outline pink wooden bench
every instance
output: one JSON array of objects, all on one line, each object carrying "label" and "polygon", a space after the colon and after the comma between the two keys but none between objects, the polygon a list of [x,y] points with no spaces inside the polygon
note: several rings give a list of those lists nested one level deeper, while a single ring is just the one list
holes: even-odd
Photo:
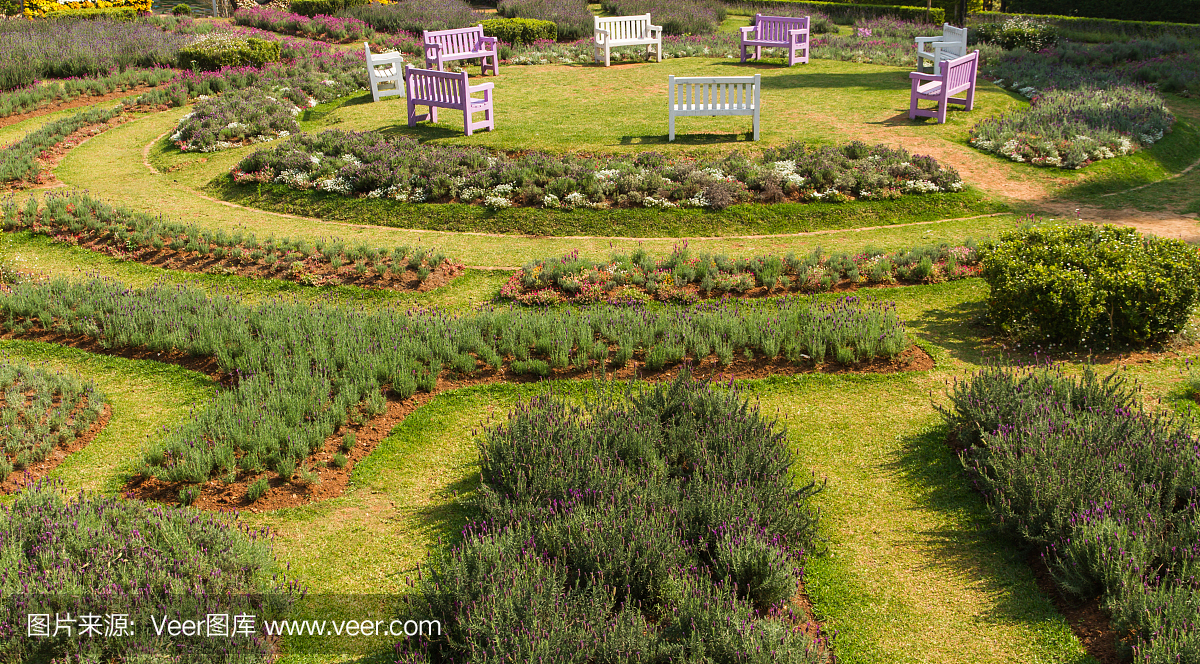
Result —
[{"label": "pink wooden bench", "polygon": [[788,66],[800,63],[807,63],[809,59],[809,17],[781,17],[756,14],[753,26],[741,27],[741,63],[747,62],[747,48],[754,47],[754,59],[761,60],[761,51],[763,47],[772,48],[783,48],[788,50]]},{"label": "pink wooden bench", "polygon": [[[972,109],[976,82],[979,51],[975,50],[971,53],[952,60],[945,60],[940,63],[942,71],[941,75],[918,72],[909,73],[912,84],[909,115],[910,120],[920,116],[937,118],[938,123],[945,123],[948,103],[963,104],[968,111]],[[920,100],[936,101],[938,105],[935,110],[922,110],[917,107]],[[951,96],[966,91],[966,97],[957,98]]]},{"label": "pink wooden bench", "polygon": [[[408,126],[413,127],[417,122],[427,120],[437,123],[437,108],[443,108],[463,111],[465,133],[469,136],[477,129],[495,130],[492,99],[493,82],[488,82],[473,86],[469,86],[467,71],[455,73],[409,67],[405,71],[405,82],[408,94],[407,101]],[[416,115],[417,105],[429,106],[429,114]],[[472,113],[485,112],[484,121],[472,122]],[[472,98],[472,93],[483,92],[483,99]]]},{"label": "pink wooden bench", "polygon": [[444,71],[444,64],[449,61],[480,58],[481,74],[486,75],[488,66],[487,59],[490,58],[492,73],[498,76],[498,38],[484,36],[482,24],[471,27],[437,31],[423,31],[426,66],[440,71]]}]

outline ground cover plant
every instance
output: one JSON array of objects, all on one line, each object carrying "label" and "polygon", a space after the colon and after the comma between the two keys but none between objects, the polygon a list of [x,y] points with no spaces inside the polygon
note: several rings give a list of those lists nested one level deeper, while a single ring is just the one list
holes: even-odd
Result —
[{"label": "ground cover plant", "polygon": [[259,6],[238,9],[233,16],[233,24],[337,43],[352,41],[362,41],[371,37],[374,31],[367,23],[353,17],[318,15],[310,17],[268,7]]},{"label": "ground cover plant", "polygon": [[1191,422],[1163,412],[1147,412],[1141,405],[1138,387],[1115,372],[1101,380],[1089,366],[1080,378],[1067,377],[1060,366],[1011,369],[993,366],[982,369],[950,389],[950,405],[942,411],[976,488],[986,497],[997,527],[1016,541],[1035,547],[1062,589],[1084,599],[1098,596],[1135,661],[1153,664],[1196,660],[1200,655],[1200,632],[1194,620],[1200,601],[1195,581],[1200,564],[1200,452]]},{"label": "ground cover plant", "polygon": [[104,75],[134,67],[173,66],[176,60],[176,54],[188,39],[185,35],[167,32],[153,26],[138,22],[99,20],[65,21],[0,21],[0,51],[6,55],[0,62],[0,91],[28,86],[41,79]]},{"label": "ground cover plant", "polygon": [[553,21],[557,27],[557,40],[567,42],[591,38],[594,30],[594,15],[585,4],[560,0],[502,0],[497,6],[497,14],[509,18],[524,18]]},{"label": "ground cover plant", "polygon": [[39,182],[41,166],[37,160],[43,151],[55,145],[65,137],[84,127],[106,122],[121,115],[125,111],[121,105],[110,109],[90,109],[46,124],[36,130],[29,133],[19,141],[0,150],[0,183],[5,184],[17,182],[32,183]]},{"label": "ground cover plant", "polygon": [[499,298],[532,305],[605,302],[612,304],[650,300],[692,302],[702,297],[779,294],[789,292],[817,292],[858,286],[903,283],[936,283],[980,275],[979,253],[973,240],[960,245],[926,245],[895,253],[869,247],[857,253],[837,252],[826,255],[819,246],[808,255],[769,255],[732,259],[722,254],[692,253],[686,243],[679,245],[667,256],[658,260],[640,249],[628,254],[614,254],[606,261],[599,262],[580,258],[577,250],[560,257],[531,261],[518,270],[500,290]]},{"label": "ground cover plant", "polygon": [[55,448],[68,446],[89,429],[103,411],[107,399],[92,383],[70,373],[55,372],[4,359],[0,363],[0,390],[3,394],[0,408],[0,483],[15,470],[20,471],[46,459]]},{"label": "ground cover plant", "polygon": [[170,81],[179,73],[173,69],[160,67],[151,69],[135,68],[87,77],[76,77],[42,82],[0,93],[0,118],[32,111],[46,106],[69,102],[79,97],[104,95],[115,92],[122,92],[142,86],[157,87]]},{"label": "ground cover plant", "polygon": [[454,661],[479,652],[503,660],[528,661],[535,653],[553,662],[624,661],[655,662],[831,662],[825,637],[800,630],[807,617],[791,606],[806,557],[813,551],[818,516],[809,501],[820,487],[813,481],[796,488],[786,434],[741,395],[690,379],[686,372],[671,384],[634,384],[624,393],[609,392],[580,408],[552,393],[518,406],[503,423],[486,432],[481,441],[480,519],[464,528],[463,542],[429,562],[406,609],[412,614],[444,617],[448,638],[402,642],[400,662]]},{"label": "ground cover plant", "polygon": [[169,222],[161,216],[138,213],[104,203],[81,192],[51,193],[45,197],[42,209],[32,197],[21,207],[12,198],[0,201],[3,230],[27,230],[71,244],[94,248],[124,259],[194,271],[292,280],[305,285],[336,285],[345,283],[368,287],[398,289],[425,289],[442,285],[462,272],[464,266],[441,253],[424,247],[379,247],[335,241],[309,241],[243,232],[210,231],[193,225]]},{"label": "ground cover plant", "polygon": [[371,3],[348,8],[337,14],[364,22],[376,31],[390,33],[405,32],[419,34],[424,30],[441,30],[467,27],[477,24],[490,16],[473,10],[468,3],[458,0],[404,0],[388,4]]},{"label": "ground cover plant", "polygon": [[[82,493],[68,498],[61,487],[44,481],[19,493],[11,505],[0,506],[0,558],[7,562],[0,583],[0,659],[7,661],[102,661],[131,658],[158,658],[168,654],[182,662],[207,662],[237,652],[248,662],[269,661],[273,645],[260,634],[220,638],[155,635],[148,615],[253,614],[272,617],[300,595],[298,585],[284,580],[272,554],[267,533],[246,527],[223,516],[207,515],[185,508],[165,508],[109,496]],[[50,631],[56,614],[76,628],[82,616],[124,614],[131,620],[141,619],[147,624],[99,624],[100,637],[62,631],[45,636],[28,633],[26,614],[50,614]]]},{"label": "ground cover plant", "polygon": [[983,276],[989,285],[988,314],[1007,334],[1079,346],[1104,339],[1118,344],[1145,344],[1182,329],[1200,297],[1200,257],[1195,248],[1182,241],[1141,234],[1129,227],[1081,225],[1066,227],[1034,227],[1003,233],[997,242],[983,251]]},{"label": "ground cover plant", "polygon": [[[249,87],[232,91],[198,102],[192,112],[182,117],[174,132],[169,138],[183,152],[209,152],[282,138],[301,131],[296,118],[302,109],[285,96],[286,91]],[[315,106],[317,102],[302,93],[304,107]]]},{"label": "ground cover plant", "polygon": [[[150,442],[138,472],[165,482],[200,483],[216,477],[231,482],[271,471],[284,480],[313,481],[303,461],[350,419],[378,415],[385,406],[384,387],[400,399],[432,389],[443,371],[469,375],[506,368],[514,373],[548,374],[553,370],[621,367],[636,359],[651,371],[713,357],[727,367],[738,354],[809,366],[826,362],[852,363],[895,357],[910,345],[892,304],[852,296],[828,305],[804,298],[780,298],[748,305],[720,302],[681,308],[606,307],[601,309],[536,311],[488,306],[465,316],[429,309],[404,313],[388,309],[366,312],[271,299],[253,308],[228,298],[209,298],[202,290],[164,285],[134,290],[112,281],[18,283],[0,301],[0,317],[15,335],[35,328],[92,337],[105,348],[141,348],[215,358],[222,372],[240,378],[181,428]],[[180,499],[195,498],[185,487]]]},{"label": "ground cover plant", "polygon": [[959,191],[963,185],[958,173],[929,157],[909,155],[908,151],[854,142],[838,147],[811,148],[799,143],[766,149],[761,160],[735,152],[710,162],[670,157],[647,151],[632,157],[593,157],[528,153],[511,157],[481,148],[422,144],[408,137],[389,138],[379,133],[332,130],[316,134],[304,134],[252,154],[233,167],[233,181],[275,183],[294,189],[421,203],[447,202],[476,203],[495,210],[519,205],[552,208],[638,207],[657,208],[694,207],[720,210],[742,202],[826,201],[839,202],[857,199],[893,199],[908,194]]},{"label": "ground cover plant", "polygon": [[664,35],[695,35],[715,32],[726,16],[725,4],[717,0],[685,0],[679,1],[649,0],[603,0],[602,9],[609,14],[622,16],[650,14],[654,24],[662,26]]},{"label": "ground cover plant", "polygon": [[[899,66],[915,66],[916,58],[915,37],[940,34],[942,26],[884,16],[886,17],[862,18],[855,21],[852,32],[848,35],[832,30],[827,34],[814,33],[810,41],[811,57],[817,58]],[[996,57],[1001,51],[997,46],[979,45],[981,62],[986,62]]]}]

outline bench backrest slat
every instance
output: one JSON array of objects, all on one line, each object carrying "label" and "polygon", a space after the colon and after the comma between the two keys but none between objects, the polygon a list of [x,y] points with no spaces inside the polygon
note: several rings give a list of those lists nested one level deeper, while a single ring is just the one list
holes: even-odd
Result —
[{"label": "bench backrest slat", "polygon": [[669,100],[672,105],[687,108],[708,108],[719,107],[731,110],[750,109],[755,103],[756,81],[760,77],[674,77],[670,79]]},{"label": "bench backrest slat", "polygon": [[945,80],[943,84],[950,94],[954,94],[971,86],[975,80],[978,52],[974,50],[971,54],[950,60],[946,60],[941,63]]},{"label": "bench backrest slat", "polygon": [[651,20],[650,14],[634,16],[608,17],[596,17],[594,25],[596,29],[603,29],[609,31],[611,39],[615,41],[644,38],[647,34]]},{"label": "bench backrest slat", "polygon": [[415,101],[421,100],[435,102],[439,104],[462,105],[465,92],[464,72],[456,73],[410,68],[406,71],[406,77],[409,81],[409,97]]},{"label": "bench backrest slat", "polygon": [[756,14],[754,23],[756,39],[764,41],[777,41],[786,42],[790,40],[789,30],[808,29],[809,17],[781,17]]},{"label": "bench backrest slat", "polygon": [[437,31],[423,31],[424,42],[438,44],[446,55],[473,52],[484,36],[482,24],[465,28]]}]

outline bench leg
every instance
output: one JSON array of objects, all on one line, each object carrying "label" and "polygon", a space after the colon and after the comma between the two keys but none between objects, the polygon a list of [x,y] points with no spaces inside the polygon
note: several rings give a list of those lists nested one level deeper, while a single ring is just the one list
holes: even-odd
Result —
[{"label": "bench leg", "polygon": [[747,46],[743,44],[740,48],[741,52],[741,57],[740,62],[745,64],[747,57]]},{"label": "bench leg", "polygon": [[973,107],[975,88],[974,82],[972,82],[967,94],[965,102],[965,110],[970,111]]},{"label": "bench leg", "polygon": [[673,114],[669,116],[669,142],[674,141],[675,137],[675,117]]},{"label": "bench leg", "polygon": [[609,67],[611,64],[611,58],[610,47],[606,45],[604,51],[605,49],[605,57],[604,59],[605,63],[605,67]]},{"label": "bench leg", "polygon": [[939,101],[936,113],[937,120],[939,124],[945,124],[949,101],[948,99],[944,99]]},{"label": "bench leg", "polygon": [[430,105],[429,108],[430,112],[429,113],[430,121],[434,123],[438,122],[438,107]]},{"label": "bench leg", "polygon": [[760,115],[758,109],[756,105],[755,111],[753,117],[753,140],[758,141],[760,137]]},{"label": "bench leg", "polygon": [[910,96],[910,102],[909,119],[912,120],[916,119],[917,115],[918,101],[917,90],[917,86],[914,80]]},{"label": "bench leg", "polygon": [[760,61],[761,61],[762,57],[761,50],[762,50],[761,46],[756,46],[755,49],[755,60]]},{"label": "bench leg", "polygon": [[656,52],[657,62],[662,62],[662,44],[661,39],[657,43],[655,47]]}]

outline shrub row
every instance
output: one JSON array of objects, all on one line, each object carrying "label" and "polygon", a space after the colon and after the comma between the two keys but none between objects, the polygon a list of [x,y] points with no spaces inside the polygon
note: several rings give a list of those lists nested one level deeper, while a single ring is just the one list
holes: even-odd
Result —
[{"label": "shrub row", "polygon": [[[1193,39],[1200,39],[1200,25],[1185,23],[1172,23],[1157,21],[1124,20],[1041,14],[1029,15],[982,11],[969,14],[973,27],[981,28],[986,23],[1002,23],[1012,18],[1033,20],[1039,22],[1049,23],[1064,33],[1096,35],[1105,36],[1104,41],[1117,41],[1123,38],[1151,38],[1168,34]],[[1074,41],[1084,41],[1074,37]]]},{"label": "shrub row", "polygon": [[719,0],[602,0],[602,9],[612,15],[639,15],[649,13],[653,22],[663,27],[663,33],[667,35],[695,35],[715,32],[726,16],[726,6]]},{"label": "shrub row", "polygon": [[468,375],[486,367],[541,374],[557,369],[623,366],[638,354],[650,371],[676,365],[686,359],[714,356],[726,365],[738,354],[800,363],[834,361],[848,363],[893,356],[908,348],[908,339],[893,305],[866,298],[844,298],[830,305],[802,298],[783,298],[747,305],[722,302],[679,308],[609,307],[585,310],[532,311],[518,308],[485,308],[464,316],[435,311],[365,311],[272,300],[252,307],[190,287],[158,286],[134,290],[114,281],[52,281],[16,284],[0,301],[0,322],[17,335],[35,327],[92,337],[106,348],[141,348],[215,358],[222,371],[240,378],[180,428],[149,442],[138,472],[169,482],[203,482],[215,477],[230,480],[271,469],[286,480],[311,475],[302,462],[350,418],[380,414],[386,406],[382,387],[401,398],[432,389],[444,369]]},{"label": "shrub row", "polygon": [[1070,12],[1074,16],[1128,21],[1130,17],[1143,16],[1166,22],[1200,23],[1200,2],[1196,0],[1085,0],[1080,1],[1054,0],[1013,0],[1006,8],[1017,13],[1060,15]]},{"label": "shrub row", "polygon": [[15,469],[20,470],[44,460],[56,447],[69,445],[92,425],[101,414],[106,398],[91,382],[69,373],[53,372],[43,368],[36,368],[4,359],[0,361],[0,390],[3,400],[0,404],[0,483]]},{"label": "shrub row", "polygon": [[371,0],[291,0],[289,6],[290,12],[310,17],[321,15],[333,16],[341,11],[371,3]]},{"label": "shrub row", "polygon": [[68,102],[80,96],[101,96],[117,91],[124,91],[139,86],[157,87],[172,80],[178,73],[175,69],[163,68],[144,69],[134,68],[123,71],[82,78],[72,78],[60,81],[52,81],[0,93],[0,118],[31,111],[46,105]]},{"label": "shrub row", "polygon": [[[57,661],[132,661],[163,658],[192,663],[232,660],[249,663],[271,661],[275,645],[259,633],[211,639],[204,629],[191,637],[156,634],[150,616],[160,620],[166,616],[203,619],[207,614],[226,615],[230,628],[234,614],[251,614],[262,620],[274,618],[301,594],[299,588],[278,576],[282,570],[272,556],[267,533],[186,508],[169,508],[89,493],[67,498],[57,484],[41,483],[21,491],[11,505],[0,506],[0,558],[7,562],[0,584],[0,660],[18,662]],[[49,614],[49,637],[30,633],[30,614]],[[84,615],[100,618],[99,636],[79,635]],[[55,631],[55,616],[63,618],[59,626],[75,628]],[[128,624],[117,623],[110,616],[127,616]]]},{"label": "shrub row", "polygon": [[786,433],[743,397],[690,379],[686,372],[672,384],[636,384],[623,394],[605,388],[582,408],[551,392],[517,407],[502,424],[487,431],[479,443],[481,458],[480,519],[464,528],[464,542],[432,557],[406,607],[409,615],[438,616],[451,636],[421,642],[409,638],[398,646],[401,662],[458,662],[483,651],[498,661],[529,661],[533,652],[552,662],[686,662],[705,663],[832,662],[826,637],[799,629],[806,619],[792,606],[805,560],[814,547],[818,514],[809,501],[821,487],[812,482],[796,487]]},{"label": "shrub row", "polygon": [[295,35],[337,43],[349,41],[362,41],[374,35],[371,27],[362,21],[351,17],[338,17],[320,14],[312,16],[288,12],[267,7],[239,8],[233,15],[233,23],[285,34]]},{"label": "shrub row", "polygon": [[52,17],[65,12],[73,13],[108,9],[112,8],[142,14],[151,12],[151,0],[72,0],[61,3],[56,0],[23,0],[24,14],[26,18]]},{"label": "shrub row", "polygon": [[280,47],[278,43],[254,37],[248,37],[229,32],[215,32],[200,36],[179,50],[177,58],[178,66],[182,69],[213,71],[226,67],[261,67],[269,63],[278,62],[281,58]]},{"label": "shrub row", "polygon": [[75,131],[86,126],[103,123],[122,114],[124,107],[118,106],[111,109],[89,109],[60,120],[50,122],[27,134],[22,139],[0,151],[0,184],[16,181],[36,182],[39,176],[40,166],[37,159],[44,150],[54,145]]},{"label": "shrub row", "polygon": [[1070,227],[1028,228],[1002,234],[998,242],[983,251],[983,275],[990,287],[989,316],[1009,334],[1075,345],[1103,339],[1122,344],[1149,342],[1181,329],[1200,297],[1200,256],[1195,248],[1179,240],[1140,234],[1133,228],[1084,224]]},{"label": "shrub row", "polygon": [[931,283],[979,276],[979,254],[972,240],[963,245],[925,245],[897,253],[869,247],[855,254],[840,252],[825,254],[819,246],[807,256],[771,255],[732,259],[724,255],[692,254],[685,244],[676,246],[669,256],[657,260],[641,249],[628,254],[613,254],[605,263],[580,258],[577,250],[561,257],[531,261],[515,273],[500,291],[499,298],[534,305],[607,301],[610,305],[652,299],[690,303],[705,295],[743,293],[762,287],[768,293],[780,291],[816,292],[862,284]]},{"label": "shrub row", "polygon": [[1060,367],[1013,369],[987,367],[949,390],[950,404],[940,410],[963,451],[963,462],[974,485],[985,496],[997,528],[1018,542],[1034,546],[1063,590],[1083,598],[1100,597],[1102,605],[1111,614],[1114,630],[1132,649],[1133,661],[1151,664],[1194,661],[1200,653],[1200,630],[1195,619],[1200,600],[1195,578],[1200,569],[1200,449],[1189,421],[1142,410],[1138,388],[1116,373],[1100,380],[1089,366],[1081,378],[1066,377]]},{"label": "shrub row", "polygon": [[232,169],[235,182],[277,182],[296,189],[415,202],[478,202],[494,210],[519,205],[553,208],[629,206],[655,208],[694,207],[720,210],[740,202],[776,203],[791,200],[846,201],[853,197],[868,199],[891,199],[910,193],[959,191],[963,185],[956,171],[942,166],[931,157],[912,155],[905,150],[854,142],[838,147],[810,148],[798,142],[765,150],[761,161],[736,152],[707,163],[645,151],[634,156],[595,157],[528,153],[513,157],[476,147],[429,146],[407,137],[387,137],[380,133],[331,130],[316,134],[303,134],[249,155]]},{"label": "shrub row", "polygon": [[541,40],[554,42],[558,39],[558,27],[554,21],[527,18],[499,18],[483,20],[481,24],[485,35],[495,37],[507,44],[529,44]]},{"label": "shrub row", "polygon": [[420,35],[423,30],[440,30],[460,28],[475,25],[492,16],[475,10],[461,0],[422,0],[418,2],[408,0],[391,4],[370,3],[351,7],[338,14],[365,22],[377,31],[390,33],[407,32]]},{"label": "shrub row", "polygon": [[10,198],[0,202],[0,226],[6,231],[26,230],[75,243],[94,241],[132,253],[170,249],[197,261],[210,260],[215,264],[233,269],[244,266],[253,266],[272,272],[274,276],[309,284],[315,284],[314,269],[329,267],[336,273],[344,265],[352,265],[358,275],[411,274],[423,283],[431,274],[449,270],[459,264],[439,252],[419,246],[384,248],[320,240],[313,242],[268,236],[260,239],[254,233],[211,231],[191,225],[167,221],[160,217],[114,207],[80,192],[47,194],[44,208],[39,211],[37,200],[31,197],[21,208]]},{"label": "shrub row", "polygon": [[836,22],[849,25],[860,19],[870,19],[886,17],[909,21],[940,25],[946,20],[946,10],[937,6],[929,10],[921,6],[825,2],[806,0],[732,0],[726,3],[728,8],[735,8],[748,13],[765,13],[777,7],[794,7],[799,11],[807,13],[819,13],[829,17]]},{"label": "shrub row", "polygon": [[[503,17],[534,19],[552,21],[556,26],[556,39],[566,41],[592,38],[594,33],[594,16],[589,10],[586,4],[560,0],[502,0],[497,6],[497,13]],[[531,39],[522,43],[532,43]]]}]

